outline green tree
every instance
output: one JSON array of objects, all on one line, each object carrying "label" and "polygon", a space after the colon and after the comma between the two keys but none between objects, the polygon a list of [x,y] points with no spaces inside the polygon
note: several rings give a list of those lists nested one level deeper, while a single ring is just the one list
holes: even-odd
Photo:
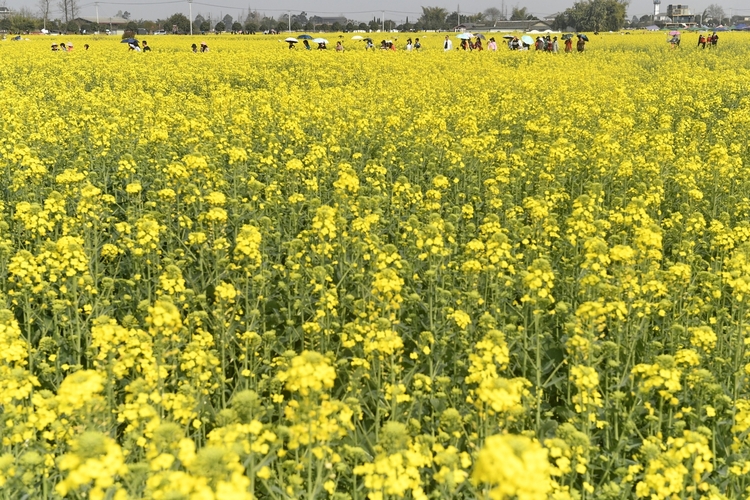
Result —
[{"label": "green tree", "polygon": [[498,8],[494,7],[486,8],[483,13],[484,17],[488,22],[493,23],[500,20],[504,20],[502,13]]},{"label": "green tree", "polygon": [[196,31],[201,31],[201,24],[205,22],[205,18],[201,15],[200,14],[196,15],[193,21],[193,30]]},{"label": "green tree", "polygon": [[420,24],[427,30],[433,30],[444,29],[446,26],[446,19],[448,16],[448,12],[445,8],[439,7],[426,7],[422,6],[422,14],[419,19]]},{"label": "green tree", "polygon": [[712,26],[717,26],[722,24],[725,17],[726,17],[725,13],[723,9],[720,5],[714,4],[710,4],[703,12],[701,22],[704,24],[708,24]]},{"label": "green tree", "polygon": [[226,28],[225,24],[223,21],[219,21],[215,26],[214,30],[218,33],[224,32]]},{"label": "green tree", "polygon": [[190,21],[185,14],[181,14],[178,12],[177,14],[173,14],[164,21],[163,26],[166,31],[172,31],[172,26],[177,26],[177,33],[190,33]]},{"label": "green tree", "polygon": [[622,28],[625,23],[628,1],[608,0],[586,0],[577,2],[570,8],[565,11],[564,14],[567,24],[579,31],[616,31]]},{"label": "green tree", "polygon": [[231,27],[231,29],[233,32],[237,32],[242,31],[242,25],[238,22],[234,22]]},{"label": "green tree", "polygon": [[14,12],[10,18],[11,29],[16,32],[22,32],[31,31],[35,29],[38,21],[37,17],[33,14],[31,10],[23,6],[22,8]]},{"label": "green tree", "polygon": [[513,7],[510,19],[511,21],[524,20],[528,18],[529,14],[526,7]]},{"label": "green tree", "polygon": [[374,32],[380,29],[381,29],[381,21],[382,20],[373,18],[368,24],[369,26],[369,30]]}]

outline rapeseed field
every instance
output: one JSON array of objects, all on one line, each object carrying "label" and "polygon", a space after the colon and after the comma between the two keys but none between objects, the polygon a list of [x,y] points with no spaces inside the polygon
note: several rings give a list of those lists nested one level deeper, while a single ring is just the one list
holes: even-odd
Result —
[{"label": "rapeseed field", "polygon": [[[0,497],[6,499],[394,499],[731,499],[750,496],[750,50],[750,34],[722,33],[717,49],[698,49],[685,34],[681,48],[672,51],[663,34],[593,34],[584,54],[442,51],[443,34],[421,34],[422,51],[370,52],[344,34],[346,52],[291,50],[276,36],[147,37],[152,53],[132,53],[114,37],[39,37],[0,45]],[[74,43],[71,53],[51,52],[51,41]],[[210,52],[193,54],[189,46],[206,39]]]}]

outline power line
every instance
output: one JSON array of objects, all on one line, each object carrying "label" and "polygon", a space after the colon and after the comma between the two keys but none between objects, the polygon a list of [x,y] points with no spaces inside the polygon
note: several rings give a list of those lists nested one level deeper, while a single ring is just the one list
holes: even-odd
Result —
[{"label": "power line", "polygon": [[[361,14],[380,13],[384,11],[381,9],[374,9],[376,10],[354,11],[348,11],[344,12],[340,11],[314,11],[315,14]],[[235,10],[244,10],[244,7],[231,6],[198,2],[192,2],[196,5]],[[387,10],[385,12],[393,14],[421,15],[423,13],[417,12],[395,11]],[[270,9],[260,8],[255,10],[267,12],[283,12],[285,13],[290,11],[290,9]]]}]

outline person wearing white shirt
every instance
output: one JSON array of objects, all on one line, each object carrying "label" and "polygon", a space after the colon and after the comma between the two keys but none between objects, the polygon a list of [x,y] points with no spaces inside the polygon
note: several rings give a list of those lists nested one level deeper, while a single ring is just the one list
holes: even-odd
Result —
[{"label": "person wearing white shirt", "polygon": [[450,40],[448,35],[445,36],[444,47],[444,51],[448,51],[452,50],[452,41]]}]

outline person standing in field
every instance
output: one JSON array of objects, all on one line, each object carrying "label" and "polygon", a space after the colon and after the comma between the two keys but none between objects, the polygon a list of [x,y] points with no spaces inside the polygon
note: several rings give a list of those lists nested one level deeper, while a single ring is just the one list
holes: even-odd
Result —
[{"label": "person standing in field", "polygon": [[482,51],[483,49],[482,43],[480,38],[477,38],[474,49],[475,48],[478,51]]},{"label": "person standing in field", "polygon": [[143,43],[142,51],[144,52],[148,52],[151,51],[151,47],[148,44],[146,40],[144,40]]},{"label": "person standing in field", "polygon": [[577,47],[577,51],[580,53],[584,51],[585,49],[585,41],[581,35],[578,35]]},{"label": "person standing in field", "polygon": [[193,53],[197,53],[198,52],[198,48],[196,44],[194,42],[191,46],[191,49]]},{"label": "person standing in field", "polygon": [[451,51],[452,49],[452,41],[450,40],[448,35],[445,36],[444,47],[444,51]]},{"label": "person standing in field", "polygon": [[406,51],[411,51],[413,47],[413,44],[411,38],[408,38],[406,42]]},{"label": "person standing in field", "polygon": [[705,49],[706,45],[706,37],[702,34],[699,35],[698,46],[701,47],[703,49]]},{"label": "person standing in field", "polygon": [[552,44],[552,52],[556,54],[559,52],[559,46],[558,41],[556,35],[553,39]]},{"label": "person standing in field", "polygon": [[421,50],[421,43],[418,37],[417,39],[416,37],[414,45],[414,49],[418,51],[420,48]]},{"label": "person standing in field", "polygon": [[210,49],[209,48],[205,42],[201,42],[200,47],[200,52],[209,52]]},{"label": "person standing in field", "polygon": [[488,43],[488,50],[493,51],[497,51],[497,44],[494,38],[495,37],[491,37]]},{"label": "person standing in field", "polygon": [[716,32],[714,32],[711,38],[711,44],[712,48],[717,48],[717,45],[719,37]]},{"label": "person standing in field", "polygon": [[338,52],[343,52],[344,50],[344,48],[341,41],[338,41],[335,50]]},{"label": "person standing in field", "polygon": [[564,51],[567,53],[573,52],[572,51],[572,38],[568,37],[570,38],[566,38],[565,43],[565,47]]}]

